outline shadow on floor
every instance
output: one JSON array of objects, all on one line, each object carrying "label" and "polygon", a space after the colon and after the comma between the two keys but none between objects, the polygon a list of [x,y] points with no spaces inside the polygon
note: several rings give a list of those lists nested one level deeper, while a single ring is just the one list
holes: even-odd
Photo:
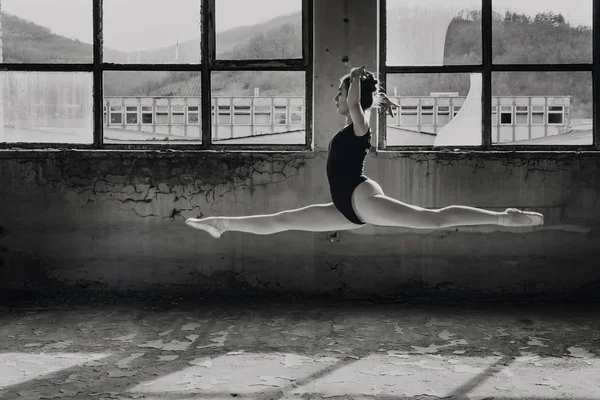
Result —
[{"label": "shadow on floor", "polygon": [[259,299],[227,302],[211,300],[182,301],[175,298],[165,302],[103,302],[72,304],[53,303],[46,307],[28,303],[15,303],[0,311],[0,399],[48,398],[91,399],[193,399],[313,399],[328,398],[413,399],[418,398],[486,399],[600,399],[600,359],[600,316],[597,305],[560,305],[546,306],[504,305],[439,305],[377,304],[366,302],[278,299]]}]

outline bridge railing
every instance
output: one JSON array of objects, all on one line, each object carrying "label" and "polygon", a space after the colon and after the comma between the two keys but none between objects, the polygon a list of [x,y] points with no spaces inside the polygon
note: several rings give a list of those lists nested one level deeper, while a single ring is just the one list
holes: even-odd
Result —
[{"label": "bridge railing", "polygon": [[[304,97],[294,97],[212,97],[211,102],[211,122],[214,141],[264,135],[270,135],[305,130]],[[199,97],[105,97],[104,126],[109,129],[132,130],[191,138],[201,138],[201,106]],[[554,135],[564,133],[569,127],[570,96],[498,96],[492,98],[492,139],[493,143]],[[405,96],[391,98],[399,104],[400,108],[394,117],[387,116],[387,125],[429,134],[436,134],[456,116],[465,101],[465,97]]]},{"label": "bridge railing", "polygon": [[[492,143],[511,142],[566,133],[570,128],[571,96],[493,96],[492,101]],[[448,97],[416,96],[389,97],[399,104],[400,108],[394,117],[387,116],[387,126],[400,128],[423,133],[436,134],[456,116],[467,98],[463,96]]]},{"label": "bridge railing", "polygon": [[[211,102],[211,122],[214,141],[262,135],[278,134],[305,130],[304,97],[212,97]],[[202,115],[200,97],[105,97],[104,106],[104,127],[108,129],[134,130],[144,132],[178,136],[189,138],[201,138]]]}]

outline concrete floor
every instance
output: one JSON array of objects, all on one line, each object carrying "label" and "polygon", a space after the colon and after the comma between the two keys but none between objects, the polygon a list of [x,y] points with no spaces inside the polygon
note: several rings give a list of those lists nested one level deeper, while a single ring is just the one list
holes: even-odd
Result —
[{"label": "concrete floor", "polygon": [[356,399],[435,399],[600,399],[600,316],[598,305],[481,305],[469,304],[455,305],[357,302],[291,298],[231,300],[226,302],[207,299],[138,300],[101,300],[82,302],[13,303],[0,307],[0,399],[233,399],[310,399],[333,398]]}]

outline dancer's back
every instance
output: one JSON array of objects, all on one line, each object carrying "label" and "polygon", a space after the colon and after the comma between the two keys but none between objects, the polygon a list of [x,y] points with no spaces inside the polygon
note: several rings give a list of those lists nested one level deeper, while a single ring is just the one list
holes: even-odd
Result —
[{"label": "dancer's back", "polygon": [[354,189],[369,178],[364,175],[364,164],[366,155],[371,147],[371,134],[370,130],[364,136],[356,136],[354,132],[353,124],[349,124],[337,133],[332,139],[329,145],[329,152],[327,162],[327,172],[332,200],[337,209],[352,222],[359,224],[363,223],[356,215],[352,207],[351,200]]}]

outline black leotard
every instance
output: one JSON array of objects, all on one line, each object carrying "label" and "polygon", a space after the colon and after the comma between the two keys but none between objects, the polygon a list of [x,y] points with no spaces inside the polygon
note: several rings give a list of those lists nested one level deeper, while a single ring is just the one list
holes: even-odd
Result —
[{"label": "black leotard", "polygon": [[371,133],[370,129],[364,136],[356,136],[353,127],[352,123],[339,131],[332,139],[329,145],[329,152],[327,162],[327,172],[332,200],[336,208],[351,222],[362,225],[364,224],[356,214],[352,206],[352,193],[357,186],[368,179],[364,174],[364,163],[366,155],[371,147],[370,141],[371,137]]}]

